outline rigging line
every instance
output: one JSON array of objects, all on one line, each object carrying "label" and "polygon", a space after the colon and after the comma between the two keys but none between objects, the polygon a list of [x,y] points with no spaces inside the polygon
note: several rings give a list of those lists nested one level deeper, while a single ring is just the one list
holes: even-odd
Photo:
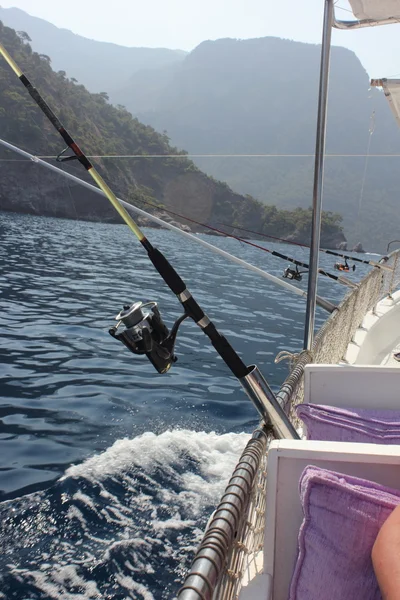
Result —
[{"label": "rigging line", "polygon": [[334,3],[335,9],[343,10],[342,11],[348,12],[352,14],[354,17],[354,14],[352,10],[339,6],[336,2]]},{"label": "rigging line", "polygon": [[[184,231],[177,227],[137,207],[119,199],[121,203],[127,210],[132,211],[141,216],[148,218],[156,223],[173,231],[207,248],[207,249],[224,257],[228,260],[256,273],[271,282],[284,288],[289,291],[305,298],[307,294],[304,290],[286,282],[262,269],[251,264],[206,241],[199,237]],[[14,151],[37,164],[61,175],[99,195],[105,196],[105,193],[99,188],[56,166],[46,162],[20,148],[0,139],[0,144],[10,150]],[[320,306],[324,306],[326,302],[323,298],[317,297],[317,302]]]},{"label": "rigging line", "polygon": [[[293,154],[283,153],[269,153],[247,154],[222,154],[211,153],[207,154],[163,154],[145,155],[141,154],[117,155],[87,155],[87,158],[92,159],[154,159],[177,158],[181,159],[186,158],[304,158],[314,158],[315,154],[303,153],[297,153]],[[366,154],[335,154],[325,154],[325,158],[365,158]],[[381,158],[396,157],[400,157],[400,153],[392,153],[388,154],[380,153],[370,154],[369,157]],[[37,155],[38,158],[45,159],[54,159],[54,155]]]},{"label": "rigging line", "polygon": [[[188,217],[170,210],[168,209],[163,209],[168,213],[211,230],[223,235],[226,237],[234,239],[240,242],[251,246],[277,257],[290,262],[298,266],[308,269],[310,265],[275,251],[265,248],[265,247],[235,235],[227,233],[217,228],[210,226]],[[318,269],[318,272],[322,275],[339,282],[349,287],[358,287],[358,285],[344,277],[332,274],[322,269]],[[147,201],[142,201],[146,204],[155,207],[157,206]]]},{"label": "rigging line", "polygon": [[[392,270],[392,268],[378,262],[369,260],[365,260],[331,250],[319,248],[319,251],[331,255],[336,256],[350,260],[356,262],[358,262],[386,270]],[[305,248],[309,248],[310,246],[306,244],[302,244],[298,242],[287,240],[286,239],[258,232],[234,225],[219,223],[223,226],[241,230],[252,234],[290,244],[299,246]]]},{"label": "rigging line", "polygon": [[234,230],[236,229],[247,232],[252,234],[261,236],[266,238],[271,239],[298,246],[304,248],[308,248],[311,246],[293,241],[287,240],[284,238],[277,237],[245,228],[235,225],[227,224],[219,222],[220,225],[231,228]]}]

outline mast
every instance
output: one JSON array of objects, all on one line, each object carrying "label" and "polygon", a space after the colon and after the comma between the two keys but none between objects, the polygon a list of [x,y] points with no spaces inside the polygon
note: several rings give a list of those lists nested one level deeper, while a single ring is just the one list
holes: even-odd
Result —
[{"label": "mast", "polygon": [[[304,335],[304,349],[311,350],[314,336],[315,315],[320,235],[324,164],[327,106],[332,27],[343,30],[350,30],[379,25],[398,23],[400,14],[400,0],[382,1],[368,4],[360,3],[355,0],[349,0],[353,13],[360,18],[353,21],[340,21],[335,18],[334,9],[334,0],[325,0],[321,54],[317,126],[314,173],[312,230],[309,262],[310,266],[308,283],[307,302]],[[392,10],[392,14],[386,14]]]},{"label": "mast", "polygon": [[317,283],[321,222],[324,163],[328,90],[332,24],[333,24],[333,0],[325,0],[320,69],[317,125],[314,172],[312,228],[310,250],[307,300],[304,335],[304,349],[311,350],[314,334]]}]

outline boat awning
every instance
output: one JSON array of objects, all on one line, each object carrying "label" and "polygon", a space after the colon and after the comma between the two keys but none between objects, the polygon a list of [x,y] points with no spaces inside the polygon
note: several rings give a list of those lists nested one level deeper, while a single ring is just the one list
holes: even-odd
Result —
[{"label": "boat awning", "polygon": [[388,100],[392,111],[394,115],[399,126],[400,126],[400,79],[375,79],[371,80],[371,87],[382,87],[386,96]]},{"label": "boat awning", "polygon": [[361,21],[367,20],[380,21],[393,18],[400,18],[400,0],[349,0],[351,7],[356,18]]}]

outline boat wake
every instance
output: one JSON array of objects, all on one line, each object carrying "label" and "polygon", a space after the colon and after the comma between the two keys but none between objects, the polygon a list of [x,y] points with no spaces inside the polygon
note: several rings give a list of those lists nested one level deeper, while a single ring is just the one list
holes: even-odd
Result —
[{"label": "boat wake", "polygon": [[0,599],[62,599],[69,600],[103,598],[123,599],[134,598],[148,600],[174,597],[180,586],[184,572],[189,565],[211,510],[215,505],[250,435],[242,433],[217,434],[184,430],[171,430],[158,435],[146,433],[134,439],[120,439],[103,453],[72,467],[49,489],[3,503],[0,507],[0,534],[2,541],[2,554],[0,558]]}]

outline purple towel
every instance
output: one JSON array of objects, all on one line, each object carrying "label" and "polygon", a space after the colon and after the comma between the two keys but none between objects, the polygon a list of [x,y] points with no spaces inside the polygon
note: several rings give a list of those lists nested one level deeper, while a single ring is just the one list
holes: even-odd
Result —
[{"label": "purple towel", "polygon": [[302,420],[306,428],[307,440],[341,441],[386,444],[400,444],[400,411],[386,410],[342,408],[304,403],[296,407],[297,416]]},{"label": "purple towel", "polygon": [[392,511],[400,502],[400,491],[387,488],[373,482],[317,468],[309,465],[303,472],[300,482],[300,493],[304,516],[304,520],[300,528],[298,544],[298,557],[291,583],[289,600],[381,600],[381,596],[372,566],[371,557],[372,547],[380,528]]}]

